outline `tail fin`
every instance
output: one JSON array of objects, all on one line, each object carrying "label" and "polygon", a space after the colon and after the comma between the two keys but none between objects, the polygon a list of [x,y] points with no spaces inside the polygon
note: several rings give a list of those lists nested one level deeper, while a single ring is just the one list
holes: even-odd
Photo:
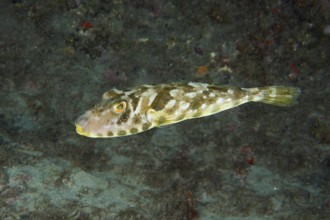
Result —
[{"label": "tail fin", "polygon": [[281,106],[291,106],[298,103],[298,98],[300,94],[300,89],[296,87],[275,86],[268,86],[266,87],[262,87],[258,88],[259,91],[254,100],[252,97],[252,101],[255,101],[274,105]]}]

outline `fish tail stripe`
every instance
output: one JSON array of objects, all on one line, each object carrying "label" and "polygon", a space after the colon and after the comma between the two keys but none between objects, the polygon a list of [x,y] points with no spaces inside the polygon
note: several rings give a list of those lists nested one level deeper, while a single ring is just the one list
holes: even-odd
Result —
[{"label": "fish tail stripe", "polygon": [[296,87],[275,86],[270,86],[266,87],[261,87],[257,90],[259,90],[259,94],[257,96],[256,94],[257,100],[252,99],[252,101],[256,101],[264,103],[269,104],[280,106],[291,106],[295,104],[297,104],[298,100],[297,100],[300,94],[300,89]]}]

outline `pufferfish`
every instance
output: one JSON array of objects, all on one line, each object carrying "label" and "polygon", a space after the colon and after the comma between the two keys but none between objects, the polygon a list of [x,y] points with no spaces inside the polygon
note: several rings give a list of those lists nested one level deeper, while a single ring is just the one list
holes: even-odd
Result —
[{"label": "pufferfish", "polygon": [[189,82],[191,83],[178,83],[154,85],[143,85],[131,90],[125,91],[114,89],[104,93],[101,102],[78,118],[75,123],[77,133],[84,136],[94,138],[108,138],[135,134],[146,131],[155,127],[159,127],[176,123],[189,119],[208,116],[243,104],[249,102],[258,102],[281,106],[290,106],[297,103],[297,99],[300,93],[300,89],[295,87],[279,86],[270,86],[250,88],[243,88],[228,86],[216,86],[203,83]]}]

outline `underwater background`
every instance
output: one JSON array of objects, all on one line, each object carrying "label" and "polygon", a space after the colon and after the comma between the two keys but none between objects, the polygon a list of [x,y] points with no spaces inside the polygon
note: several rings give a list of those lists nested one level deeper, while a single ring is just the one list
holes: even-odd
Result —
[{"label": "underwater background", "polygon": [[[326,0],[269,0],[240,0],[234,1],[214,0],[44,0],[1,0],[0,7],[0,219],[101,219],[136,220],[153,219],[164,220],[223,219],[227,220],[254,219],[330,219],[330,55],[330,2]],[[79,136],[75,131],[74,123],[78,116],[100,101],[103,93],[112,88],[127,89],[141,85],[190,81],[244,87],[272,85],[296,86],[302,90],[298,105],[286,108],[256,103],[251,103],[207,117],[191,120],[130,136],[104,139],[95,139]]]}]

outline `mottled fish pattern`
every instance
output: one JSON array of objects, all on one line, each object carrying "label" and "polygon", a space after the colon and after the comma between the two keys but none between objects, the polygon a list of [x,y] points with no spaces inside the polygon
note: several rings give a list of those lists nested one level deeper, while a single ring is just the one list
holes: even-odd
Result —
[{"label": "mottled fish pattern", "polygon": [[282,86],[271,86],[251,88],[243,88],[228,86],[217,86],[201,83],[191,83],[180,83],[153,85],[144,85],[128,91],[124,91],[113,89],[105,93],[100,103],[85,113],[76,120],[76,130],[78,134],[89,137],[96,138],[107,138],[130,135],[146,131],[152,128],[175,123],[189,119],[207,116],[235,107],[248,102],[259,102],[281,106],[290,106],[297,103],[297,99],[300,93],[299,88]]}]

